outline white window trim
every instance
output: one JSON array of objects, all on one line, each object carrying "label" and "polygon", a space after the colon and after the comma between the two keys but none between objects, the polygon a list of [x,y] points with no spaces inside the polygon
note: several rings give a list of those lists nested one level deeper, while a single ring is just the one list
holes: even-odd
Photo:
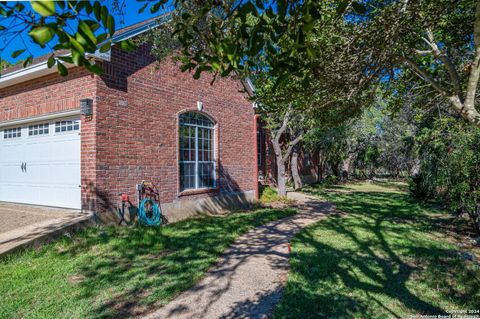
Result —
[{"label": "white window trim", "polygon": [[[45,123],[31,124],[27,126],[26,125],[27,136],[28,138],[32,138],[49,136],[51,131],[50,122],[47,122]],[[30,128],[32,127],[36,125],[40,126],[42,126],[42,133],[45,128],[45,124],[48,132],[46,133],[39,134],[35,135],[34,134],[30,135]],[[32,132],[34,129],[32,128]]]},{"label": "white window trim", "polygon": [[[2,134],[2,139],[6,141],[16,140],[20,139],[24,136],[24,132],[22,132],[22,128],[20,125],[19,127],[15,127],[7,128],[3,129]],[[12,134],[14,129],[16,131],[16,135],[19,131],[20,135],[18,136],[12,137],[8,137],[5,135],[10,133],[6,133],[12,131]]]},{"label": "white window trim", "polygon": [[[81,131],[81,123],[80,119],[60,119],[62,120],[57,120],[52,122],[53,130],[53,134],[57,135],[68,134],[77,133]],[[57,123],[60,123],[63,122],[72,122],[72,130],[68,130],[62,131],[61,130],[57,132]],[[74,129],[75,122],[78,122],[78,129]],[[61,128],[61,124],[60,125],[59,127]]]},{"label": "white window trim", "polygon": [[[179,127],[185,126],[189,126],[195,128],[195,161],[185,161],[180,159],[179,163],[191,164],[194,163],[195,184],[195,188],[184,188],[182,189],[180,184],[180,191],[185,192],[206,189],[217,189],[217,175],[216,144],[216,124],[211,120],[214,126],[207,126],[188,123],[180,123]],[[213,161],[199,161],[199,144],[198,140],[199,140],[198,128],[203,128],[211,130],[212,136],[211,134],[212,145]],[[209,187],[199,187],[199,163],[213,163],[213,186]],[[181,149],[179,146],[179,152]],[[182,178],[182,176],[179,177]]]}]

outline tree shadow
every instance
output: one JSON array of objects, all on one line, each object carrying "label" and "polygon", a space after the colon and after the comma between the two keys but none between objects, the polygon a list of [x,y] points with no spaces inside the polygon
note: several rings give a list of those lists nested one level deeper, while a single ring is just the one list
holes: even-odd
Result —
[{"label": "tree shadow", "polygon": [[[293,211],[268,209],[255,213],[237,213],[224,217],[207,217],[187,220],[159,228],[139,227],[112,227],[92,228],[80,234],[59,249],[58,254],[79,260],[76,276],[82,279],[74,284],[79,291],[79,298],[93,301],[89,314],[94,317],[103,318],[122,318],[142,316],[160,307],[182,292],[193,286],[217,260],[218,257],[238,235],[252,228],[283,217],[291,215]],[[220,277],[226,274],[217,273]]]},{"label": "tree shadow", "polygon": [[[266,258],[267,262],[263,263],[259,261],[255,264],[254,270],[258,274],[251,274],[252,278],[272,270],[286,274],[289,267],[288,262],[289,253],[286,249],[286,240],[294,236],[304,226],[293,217],[274,221],[250,231],[247,242],[240,237],[238,242],[225,251],[220,260],[210,270],[202,281],[161,310],[155,316],[163,318],[175,317],[181,312],[185,318],[185,313],[194,318],[209,318],[210,313],[223,312],[227,311],[225,318],[241,317],[249,318],[269,314],[279,299],[282,286],[282,282],[276,282],[274,290],[256,296],[251,300],[248,290],[252,287],[245,283],[245,290],[239,291],[238,282],[234,280],[238,274],[247,271],[249,263],[258,258]],[[228,300],[232,297],[231,291],[238,291],[246,298],[230,307],[228,301],[223,302],[224,297]],[[191,300],[196,300],[197,304],[191,304]]]},{"label": "tree shadow", "polygon": [[[275,315],[279,318],[310,318],[392,317],[401,318],[408,314],[423,314],[436,315],[447,314],[438,300],[447,299],[458,305],[480,306],[478,300],[480,284],[474,271],[468,270],[463,262],[451,254],[451,250],[438,241],[426,238],[424,233],[436,228],[437,223],[434,216],[426,214],[419,205],[413,202],[404,194],[373,192],[355,192],[330,195],[322,192],[322,196],[335,200],[338,209],[347,213],[347,217],[334,216],[322,221],[299,234],[296,238],[300,250],[291,261],[294,276],[287,286],[281,303]],[[431,298],[431,291],[435,291],[435,298]],[[453,279],[446,282],[445,277]]]},{"label": "tree shadow", "polygon": [[201,201],[201,202],[198,208],[198,214],[201,215],[206,213],[215,215],[221,213],[226,213],[239,210],[247,210],[253,208],[254,195],[248,196],[234,177],[230,174],[230,169],[236,169],[228,166],[224,166],[220,159],[217,164],[218,174],[218,185],[219,192],[212,193],[208,201]]},{"label": "tree shadow", "polygon": [[373,180],[373,184],[385,187],[399,191],[404,192],[408,192],[408,184],[400,181],[382,180]]}]

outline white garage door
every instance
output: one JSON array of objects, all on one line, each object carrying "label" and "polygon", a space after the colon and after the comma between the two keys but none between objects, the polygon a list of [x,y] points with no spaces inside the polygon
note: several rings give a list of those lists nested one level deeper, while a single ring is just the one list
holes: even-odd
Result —
[{"label": "white garage door", "polygon": [[80,144],[80,122],[78,118],[68,118],[70,119],[53,120],[26,124],[19,126],[0,128],[0,201],[81,209]]}]

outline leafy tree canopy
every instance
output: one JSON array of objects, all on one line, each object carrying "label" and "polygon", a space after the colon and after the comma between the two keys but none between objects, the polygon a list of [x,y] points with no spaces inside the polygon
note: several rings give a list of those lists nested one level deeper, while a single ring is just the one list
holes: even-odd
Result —
[{"label": "leafy tree canopy", "polygon": [[[103,69],[88,56],[98,51],[107,52],[112,45],[111,38],[114,34],[116,26],[114,17],[109,9],[99,1],[30,1],[30,7],[20,2],[0,2],[0,15],[2,19],[0,23],[0,38],[4,41],[3,48],[7,47],[15,38],[23,33],[28,31],[28,35],[34,43],[42,48],[51,47],[52,53],[48,60],[48,67],[56,65],[61,76],[69,73],[64,63],[68,63],[84,67],[93,73],[101,73]],[[18,57],[25,52],[29,52],[28,45],[24,42],[24,47],[12,52],[12,58]],[[131,49],[134,44],[130,41],[120,42],[121,48]],[[32,63],[33,57],[30,53],[23,63],[24,67]]]}]

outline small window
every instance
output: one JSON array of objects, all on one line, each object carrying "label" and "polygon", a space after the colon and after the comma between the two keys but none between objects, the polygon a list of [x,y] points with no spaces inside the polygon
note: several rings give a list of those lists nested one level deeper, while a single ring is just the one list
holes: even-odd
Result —
[{"label": "small window", "polygon": [[30,125],[28,129],[28,135],[31,136],[44,135],[48,135],[49,133],[49,124],[47,123],[42,124]]},{"label": "small window", "polygon": [[57,133],[61,132],[78,131],[79,129],[79,121],[77,120],[75,121],[57,121],[55,124],[55,132]]},{"label": "small window", "polygon": [[16,127],[18,128],[14,128],[6,129],[4,131],[4,139],[8,139],[17,138],[21,137],[21,127]]}]

